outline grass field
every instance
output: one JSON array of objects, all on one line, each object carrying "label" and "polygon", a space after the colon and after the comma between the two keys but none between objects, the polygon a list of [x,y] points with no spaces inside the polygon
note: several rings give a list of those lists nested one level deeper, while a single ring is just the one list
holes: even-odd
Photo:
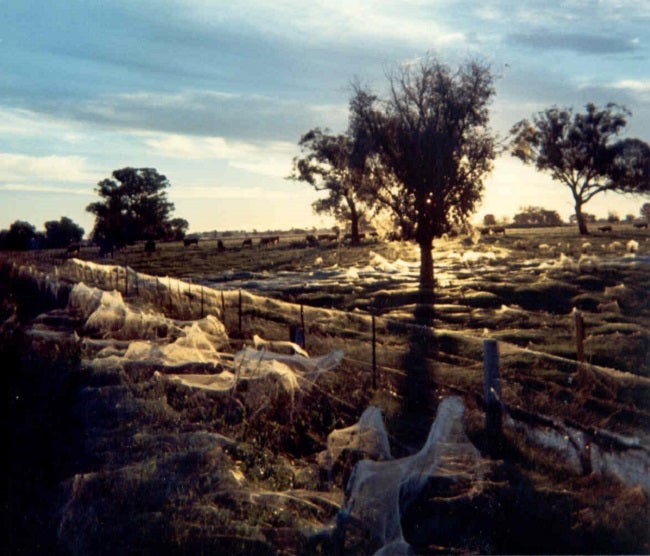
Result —
[{"label": "grass field", "polygon": [[[638,440],[646,450],[650,436],[650,390],[645,381],[650,375],[650,242],[648,233],[621,224],[612,231],[579,238],[574,228],[507,230],[507,235],[436,241],[434,255],[437,281],[434,333],[412,327],[416,297],[418,252],[412,243],[365,241],[361,246],[329,245],[306,247],[303,236],[282,236],[279,246],[241,248],[242,238],[227,238],[225,252],[218,252],[215,239],[184,248],[182,243],[164,243],[150,256],[140,244],[116,255],[115,260],[101,260],[94,248],[82,248],[81,259],[130,267],[142,274],[183,278],[195,292],[189,312],[173,318],[197,318],[197,287],[226,290],[226,324],[234,352],[256,334],[271,340],[287,340],[289,325],[299,325],[302,304],[308,352],[316,356],[341,348],[346,355],[340,368],[319,378],[318,388],[289,400],[285,397],[243,388],[223,398],[152,380],[152,368],[132,365],[129,371],[73,374],[85,386],[75,404],[83,409],[83,427],[70,438],[84,437],[84,461],[60,463],[63,470],[87,473],[76,483],[68,482],[67,521],[58,528],[68,547],[101,552],[102,543],[119,550],[120,542],[175,546],[179,550],[229,550],[233,553],[329,553],[334,550],[311,535],[335,516],[351,466],[361,455],[348,453],[325,480],[315,460],[331,431],[353,424],[369,404],[381,407],[394,456],[406,456],[419,448],[441,398],[460,394],[466,405],[465,429],[492,464],[480,500],[481,525],[498,527],[488,543],[482,534],[471,539],[419,537],[417,524],[439,514],[435,493],[420,502],[421,517],[410,514],[406,535],[424,554],[449,549],[489,552],[645,552],[648,548],[648,493],[559,459],[555,453],[527,441],[521,430],[509,429],[504,450],[492,456],[483,421],[483,338],[500,339],[503,402],[529,419],[544,417],[588,431],[600,430]],[[46,391],[48,379],[34,369],[56,369],[51,376],[66,377],[75,357],[83,361],[97,352],[77,348],[66,333],[15,362],[15,367],[30,370],[14,387],[38,381]],[[585,353],[587,361],[629,374],[576,373],[575,308],[582,311],[586,328]],[[65,265],[62,252],[3,254],[2,259],[33,265],[48,273]],[[364,537],[363,526],[348,530],[346,551],[372,554],[378,541]],[[372,387],[372,314],[376,316],[377,389]],[[5,289],[3,312],[10,315],[11,298],[20,303],[19,289],[10,283]],[[243,291],[241,331],[237,313],[237,290]],[[145,307],[130,285],[128,301]],[[4,354],[20,352],[5,337]],[[64,386],[56,399],[63,404],[70,393]],[[225,436],[218,446],[204,434]],[[48,410],[37,418],[50,422]],[[490,513],[498,501],[500,516]],[[280,492],[294,496],[280,502]]]}]

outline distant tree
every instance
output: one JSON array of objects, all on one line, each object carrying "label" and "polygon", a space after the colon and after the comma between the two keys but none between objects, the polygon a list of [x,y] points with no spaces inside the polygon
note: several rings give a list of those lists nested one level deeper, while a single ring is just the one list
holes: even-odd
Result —
[{"label": "distant tree", "polygon": [[[589,224],[591,224],[596,223],[598,219],[597,219],[596,215],[589,213],[583,213],[583,217],[585,222]],[[571,214],[569,218],[569,223],[574,224],[578,223],[577,222],[577,217],[575,214]]]},{"label": "distant tree", "polygon": [[98,183],[96,190],[102,200],[88,205],[86,210],[96,215],[92,237],[98,244],[108,244],[119,247],[146,239],[159,239],[167,237],[170,230],[169,218],[175,206],[167,200],[165,189],[170,186],[167,178],[151,168],[132,168],[128,167],[112,172],[113,179],[106,179]]},{"label": "distant tree", "polygon": [[644,203],[641,208],[640,211],[640,216],[646,220],[646,221],[650,222],[650,203]]},{"label": "distant tree", "polygon": [[626,214],[625,218],[625,222],[628,223],[633,223],[635,219],[635,218],[634,214]]},{"label": "distant tree", "polygon": [[493,226],[497,224],[497,222],[496,217],[492,214],[486,214],[483,219],[483,225],[486,226]]},{"label": "distant tree", "polygon": [[614,140],[625,126],[630,112],[614,104],[609,104],[600,111],[594,104],[588,103],[585,113],[573,113],[572,109],[550,108],[535,115],[532,122],[526,119],[515,124],[512,129],[512,154],[528,164],[534,164],[538,170],[550,172],[553,179],[568,187],[573,195],[576,218],[580,234],[587,234],[588,230],[583,213],[583,206],[596,195],[604,191],[612,191],[628,193],[647,193],[650,189],[650,146],[637,139]]},{"label": "distant tree", "polygon": [[348,134],[332,135],[316,127],[303,135],[299,142],[303,156],[294,158],[291,179],[307,182],[318,191],[327,191],[327,196],[317,200],[312,205],[315,212],[321,214],[329,214],[342,223],[349,223],[353,243],[359,243],[360,222],[367,212],[368,189],[366,185],[368,174],[362,166],[355,165],[351,158],[355,148],[352,137]]},{"label": "distant tree", "polygon": [[60,248],[68,246],[71,242],[80,242],[85,232],[84,229],[77,225],[69,217],[61,217],[59,221],[48,221],[44,223],[45,231],[45,245],[49,248]]},{"label": "distant tree", "polygon": [[[493,78],[488,68],[478,63],[468,63],[455,71],[434,58],[427,58],[419,64],[404,66],[390,78],[390,93],[383,103],[371,92],[357,87],[351,103],[352,119],[351,123],[356,143],[366,160],[374,160],[365,153],[376,152],[379,167],[394,180],[385,180],[379,188],[393,187],[400,201],[405,204],[404,214],[412,220],[415,239],[419,246],[421,258],[419,280],[422,303],[431,305],[433,301],[434,275],[432,251],[433,239],[449,231],[454,223],[465,221],[474,210],[481,197],[484,177],[492,170],[492,162],[496,154],[495,139],[488,127],[488,105],[494,93]],[[430,318],[423,314],[422,318],[430,322]]]},{"label": "distant tree", "polygon": [[614,211],[609,211],[608,214],[607,221],[610,223],[616,223],[620,222],[620,218],[618,214]]},{"label": "distant tree", "polygon": [[16,220],[10,226],[8,230],[3,230],[0,234],[0,249],[17,250],[29,250],[36,236],[36,230],[34,226],[28,222],[24,221]]},{"label": "distant tree", "polygon": [[562,220],[558,212],[554,210],[547,210],[541,207],[530,206],[521,209],[522,212],[518,213],[513,217],[513,221],[516,225],[527,226],[536,226],[545,227],[558,226],[562,225]]},{"label": "distant tree", "polygon": [[166,236],[170,239],[177,241],[183,240],[185,238],[189,225],[188,221],[184,219],[180,218],[174,218],[169,221],[167,227],[168,230]]}]

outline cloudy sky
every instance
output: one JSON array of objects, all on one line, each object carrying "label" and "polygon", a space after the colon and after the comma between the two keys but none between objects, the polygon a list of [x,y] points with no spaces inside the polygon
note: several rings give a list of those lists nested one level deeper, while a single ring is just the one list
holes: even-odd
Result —
[{"label": "cloudy sky", "polygon": [[[244,0],[4,0],[0,24],[0,229],[19,218],[41,229],[44,222],[66,215],[90,231],[94,220],[84,207],[98,198],[93,187],[122,166],[153,167],[170,179],[169,197],[176,205],[175,215],[189,220],[191,231],[286,228],[330,223],[310,210],[316,195],[306,184],[286,180],[301,135],[316,125],[337,132],[345,131],[351,82],[356,79],[385,94],[388,70],[431,52],[453,67],[473,57],[488,62],[497,78],[497,93],[492,108],[492,128],[504,137],[514,122],[552,105],[582,108],[589,101],[602,105],[612,100],[632,110],[626,134],[650,142],[650,0],[481,0],[276,0],[272,2]],[[557,210],[565,219],[573,212],[569,190],[505,155],[488,181],[479,217],[486,213],[511,217],[521,206],[538,205]],[[586,210],[604,217],[609,210],[637,214],[643,201],[609,194],[593,200]]]}]

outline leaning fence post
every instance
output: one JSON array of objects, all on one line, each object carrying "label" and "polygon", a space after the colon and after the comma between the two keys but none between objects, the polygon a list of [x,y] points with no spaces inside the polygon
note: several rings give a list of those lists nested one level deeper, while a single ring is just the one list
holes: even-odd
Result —
[{"label": "leaning fence post", "polygon": [[578,378],[578,382],[581,383],[584,381],[584,377],[585,369],[583,364],[585,360],[584,349],[585,332],[584,327],[584,317],[581,311],[575,311],[575,318],[576,340],[576,354]]},{"label": "leaning fence post", "polygon": [[491,442],[498,443],[502,432],[501,393],[501,384],[499,370],[499,357],[497,340],[492,339],[487,339],[483,341],[484,349],[484,365],[485,387],[486,419],[485,423],[487,435]]}]

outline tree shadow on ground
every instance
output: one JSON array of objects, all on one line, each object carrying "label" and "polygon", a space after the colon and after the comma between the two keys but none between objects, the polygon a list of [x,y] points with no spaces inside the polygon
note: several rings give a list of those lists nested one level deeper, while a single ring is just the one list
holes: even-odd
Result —
[{"label": "tree shadow on ground", "polygon": [[434,379],[435,373],[435,361],[438,348],[433,326],[433,303],[421,303],[416,306],[415,315],[417,324],[411,328],[408,338],[408,348],[402,360],[402,367],[406,373],[399,381],[397,385],[399,394],[402,404],[399,410],[395,433],[403,444],[414,451],[419,450],[426,440],[432,423],[435,417],[437,405],[436,386]]}]

